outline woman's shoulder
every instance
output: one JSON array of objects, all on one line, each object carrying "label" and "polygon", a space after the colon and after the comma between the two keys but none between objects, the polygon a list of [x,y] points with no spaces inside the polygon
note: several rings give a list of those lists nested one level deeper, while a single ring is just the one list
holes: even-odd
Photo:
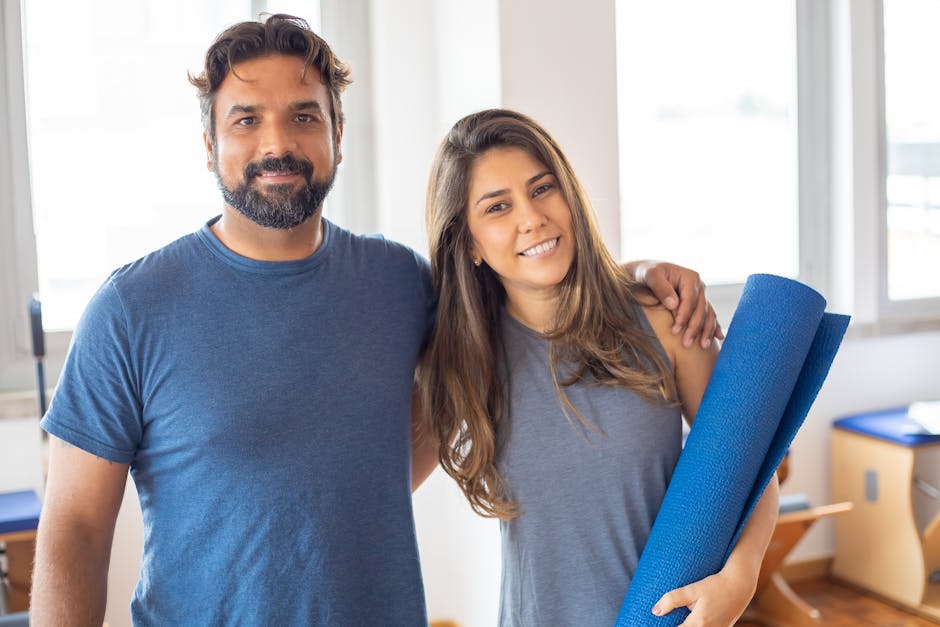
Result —
[{"label": "woman's shoulder", "polygon": [[675,366],[676,356],[682,347],[681,342],[683,336],[671,333],[674,321],[672,312],[664,307],[661,303],[649,290],[641,285],[630,290],[641,311],[646,317],[657,339],[663,347],[671,362]]}]

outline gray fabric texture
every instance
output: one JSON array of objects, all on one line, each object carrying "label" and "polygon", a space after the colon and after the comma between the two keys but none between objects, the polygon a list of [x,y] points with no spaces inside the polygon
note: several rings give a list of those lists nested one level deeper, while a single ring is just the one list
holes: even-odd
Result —
[{"label": "gray fabric texture", "polygon": [[[497,436],[497,465],[522,513],[516,519],[501,523],[502,573],[499,624],[504,627],[549,626],[608,627],[614,623],[681,450],[681,412],[677,405],[657,405],[626,389],[581,381],[565,388],[567,396],[592,427],[582,425],[576,416],[566,417],[551,378],[548,340],[503,312],[504,376],[510,397],[509,415],[501,422]],[[642,312],[637,312],[648,333],[653,334]]]}]

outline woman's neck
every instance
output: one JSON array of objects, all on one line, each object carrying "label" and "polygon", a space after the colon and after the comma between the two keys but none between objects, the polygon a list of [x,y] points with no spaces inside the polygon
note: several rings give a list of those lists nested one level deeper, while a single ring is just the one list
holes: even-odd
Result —
[{"label": "woman's neck", "polygon": [[507,295],[506,309],[515,319],[527,327],[540,333],[547,333],[555,328],[558,304],[558,294],[538,296],[533,295],[522,297]]}]

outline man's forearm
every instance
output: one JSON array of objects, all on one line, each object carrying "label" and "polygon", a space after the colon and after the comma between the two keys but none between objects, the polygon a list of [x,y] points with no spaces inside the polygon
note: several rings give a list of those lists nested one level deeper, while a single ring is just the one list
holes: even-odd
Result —
[{"label": "man's forearm", "polygon": [[36,551],[30,610],[30,624],[34,626],[99,626],[103,624],[107,595],[107,580],[111,545],[103,546],[89,535],[63,525],[41,519]]}]

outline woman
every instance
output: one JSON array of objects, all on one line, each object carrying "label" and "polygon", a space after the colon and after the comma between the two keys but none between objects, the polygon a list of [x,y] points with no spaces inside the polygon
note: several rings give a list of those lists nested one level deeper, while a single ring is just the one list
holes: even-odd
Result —
[{"label": "woman", "polygon": [[[717,345],[685,347],[671,331],[672,317],[622,271],[603,244],[585,194],[560,148],[543,128],[525,116],[508,110],[487,110],[458,120],[439,148],[430,176],[427,212],[432,273],[439,298],[437,324],[419,373],[420,399],[430,418],[426,427],[438,439],[441,465],[458,483],[476,513],[501,519],[502,544],[501,625],[613,625],[681,449],[681,415],[693,420],[717,355]],[[752,595],[776,515],[777,485],[770,485],[722,571],[664,596],[651,611],[658,615],[686,605],[692,612],[685,625],[731,625],[741,615]]]}]

